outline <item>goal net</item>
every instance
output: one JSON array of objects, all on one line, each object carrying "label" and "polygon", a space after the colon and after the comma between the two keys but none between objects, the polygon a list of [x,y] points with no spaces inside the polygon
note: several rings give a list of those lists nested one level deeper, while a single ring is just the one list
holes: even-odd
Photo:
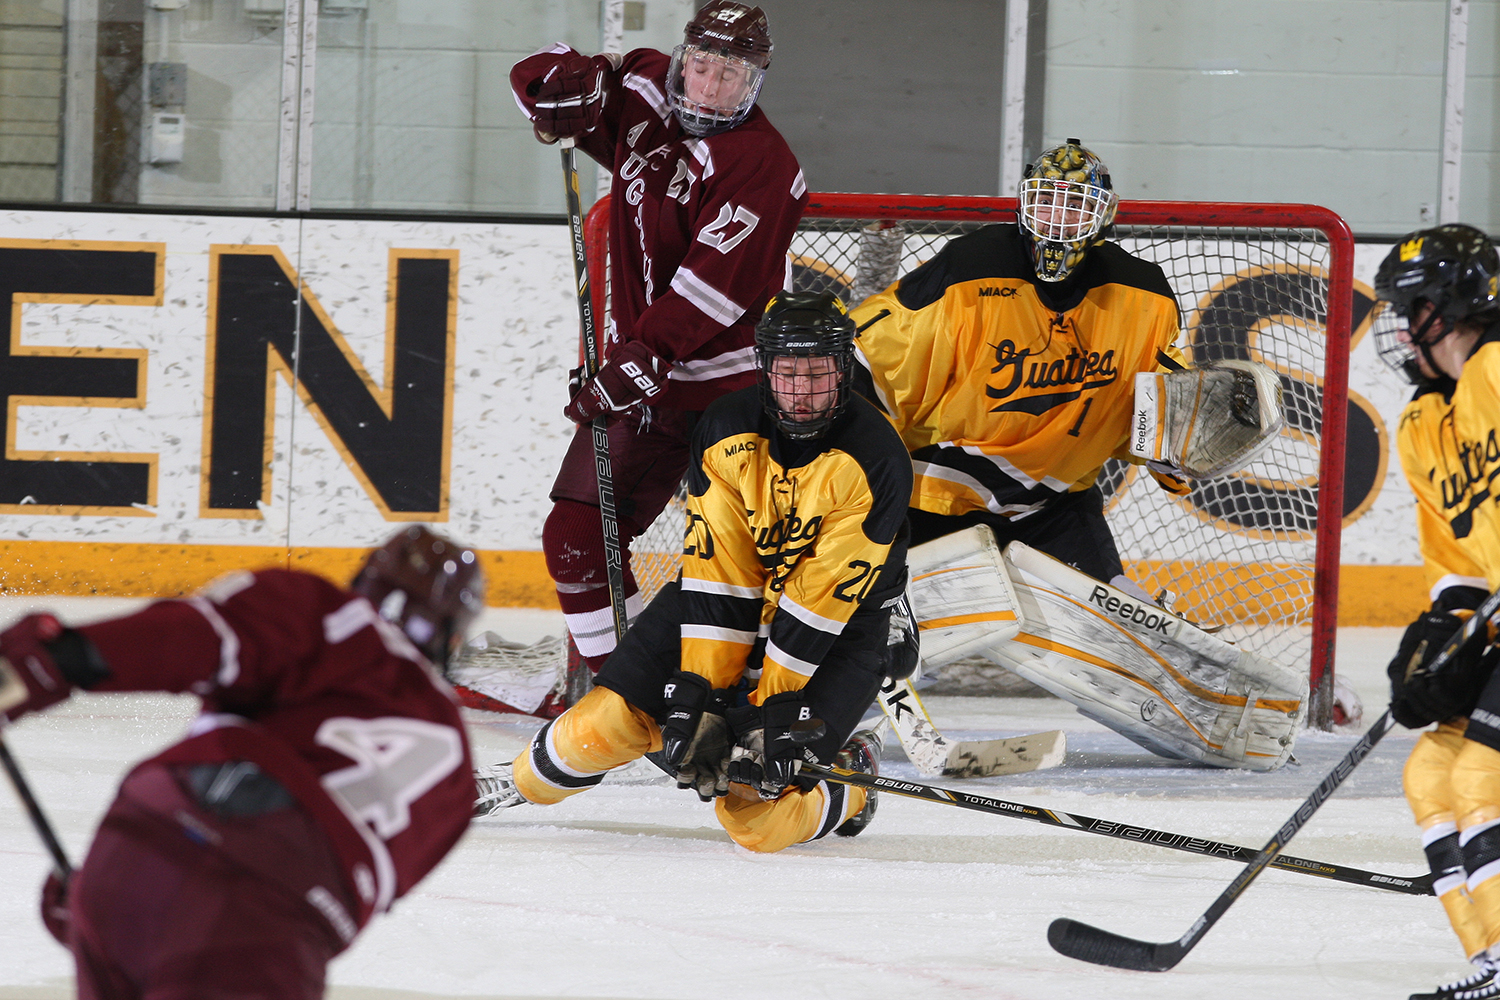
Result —
[{"label": "goal net", "polygon": [[[1332,718],[1332,679],[1347,402],[1347,362],[1352,294],[1353,242],[1347,227],[1336,214],[1316,206],[1126,201],[1120,204],[1113,239],[1128,251],[1161,266],[1177,295],[1182,321],[1179,345],[1192,364],[1236,358],[1263,362],[1280,375],[1286,427],[1253,464],[1238,474],[1195,483],[1188,497],[1172,498],[1136,467],[1112,459],[1101,476],[1107,517],[1129,575],[1153,596],[1164,591],[1174,611],[1199,624],[1224,626],[1220,635],[1277,661],[1306,667],[1312,685],[1309,724],[1327,729]],[[814,194],[791,247],[795,286],[800,290],[834,290],[852,306],[928,259],[947,241],[983,225],[1015,221],[1015,198]],[[680,497],[632,547],[633,570],[646,598],[677,572],[685,509]],[[589,213],[588,238],[596,297],[605,299],[607,199]],[[996,669],[956,663],[944,689],[979,694],[1007,685]]]}]

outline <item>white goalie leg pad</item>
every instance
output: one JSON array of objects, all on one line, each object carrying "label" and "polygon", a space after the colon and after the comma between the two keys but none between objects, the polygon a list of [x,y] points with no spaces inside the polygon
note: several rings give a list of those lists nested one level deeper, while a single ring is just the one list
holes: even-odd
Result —
[{"label": "white goalie leg pad", "polygon": [[1166,462],[1195,480],[1212,478],[1243,470],[1282,430],[1284,422],[1280,377],[1264,363],[1234,359],[1163,373],[1137,373],[1130,447],[1132,454],[1144,459]]},{"label": "white goalie leg pad", "polygon": [[1015,634],[1019,626],[1017,601],[1001,551],[989,526],[980,525],[910,548],[906,562],[911,579],[909,594],[920,637],[921,658],[924,665],[935,669],[985,650],[996,642]]},{"label": "white goalie leg pad", "polygon": [[1005,556],[1022,621],[1013,637],[993,644],[985,655],[1077,707],[1079,711],[1160,755],[1227,767],[1266,771],[1280,767],[1290,756],[1305,713],[1308,690],[1307,675],[1237,647],[1156,606],[1093,579],[1019,542],[1006,546]]}]

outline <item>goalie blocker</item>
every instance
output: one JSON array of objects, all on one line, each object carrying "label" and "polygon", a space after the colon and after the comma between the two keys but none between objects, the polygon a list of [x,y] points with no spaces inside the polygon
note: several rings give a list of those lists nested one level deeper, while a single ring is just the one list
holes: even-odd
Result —
[{"label": "goalie blocker", "polygon": [[1098,581],[1022,543],[1013,542],[1000,552],[988,527],[978,526],[913,548],[909,553],[912,603],[922,635],[923,659],[934,668],[975,653],[983,655],[1076,706],[1080,713],[1103,724],[1159,755],[1223,767],[1271,771],[1289,759],[1306,709],[1308,677],[1215,637],[1148,601]]}]

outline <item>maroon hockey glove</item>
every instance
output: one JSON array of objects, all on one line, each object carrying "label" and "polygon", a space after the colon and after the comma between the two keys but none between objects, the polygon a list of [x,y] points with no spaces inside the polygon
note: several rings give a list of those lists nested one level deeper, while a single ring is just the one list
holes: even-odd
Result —
[{"label": "maroon hockey glove", "polygon": [[14,721],[23,715],[44,709],[67,698],[75,686],[91,688],[110,676],[110,670],[96,647],[82,632],[64,627],[51,614],[35,614],[22,619],[0,635],[0,722]]},{"label": "maroon hockey glove", "polygon": [[648,402],[659,395],[665,386],[670,364],[637,340],[620,344],[594,377],[585,382],[564,411],[565,415],[575,423],[584,424],[605,413],[622,411],[641,402]]},{"label": "maroon hockey glove", "polygon": [[606,99],[605,72],[611,65],[604,56],[587,57],[575,56],[564,60],[541,78],[528,85],[527,94],[534,99],[533,124],[539,141],[550,144],[560,138],[573,137],[592,131],[597,124]]},{"label": "maroon hockey glove", "polygon": [[69,947],[70,914],[67,897],[69,885],[54,872],[49,874],[43,886],[40,906],[41,916],[45,927],[58,942],[66,947]]},{"label": "maroon hockey glove", "polygon": [[65,630],[56,618],[47,614],[37,614],[26,617],[0,635],[0,719],[11,722],[26,714],[44,709],[67,698],[73,686],[64,676],[46,645],[60,638]]}]

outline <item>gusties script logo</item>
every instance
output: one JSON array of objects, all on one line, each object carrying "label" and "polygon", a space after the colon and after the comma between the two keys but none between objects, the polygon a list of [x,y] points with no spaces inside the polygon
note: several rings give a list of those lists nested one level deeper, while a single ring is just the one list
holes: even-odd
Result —
[{"label": "gusties script logo", "polygon": [[779,592],[792,568],[806,554],[810,554],[815,547],[822,523],[822,515],[814,516],[804,521],[794,506],[788,514],[767,527],[751,527],[760,564],[772,573],[772,590]]},{"label": "gusties script logo", "polygon": [[[1076,399],[1086,391],[1110,385],[1119,378],[1113,350],[1102,352],[1086,352],[1075,345],[1065,356],[1050,361],[1032,360],[1033,352],[1030,347],[1018,349],[1012,340],[1006,339],[995,346],[995,364],[990,373],[995,376],[986,387],[987,396],[1002,401],[989,412],[1022,412],[1037,415]],[[1060,332],[1071,322],[1062,316],[1053,320],[1054,333]],[[1074,331],[1073,342],[1077,345],[1078,340]]]}]

